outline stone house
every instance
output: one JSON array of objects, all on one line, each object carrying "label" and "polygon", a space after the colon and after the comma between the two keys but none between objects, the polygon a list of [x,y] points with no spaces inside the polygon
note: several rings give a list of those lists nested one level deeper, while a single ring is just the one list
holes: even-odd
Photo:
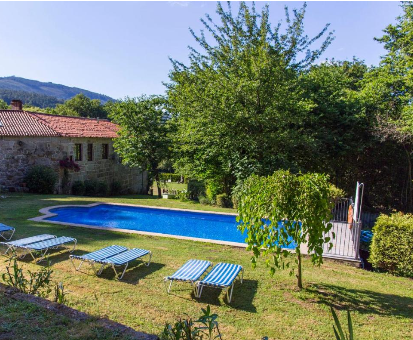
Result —
[{"label": "stone house", "polygon": [[122,192],[129,193],[147,193],[148,187],[147,173],[136,167],[132,168],[122,165],[118,155],[114,152],[113,141],[117,136],[118,125],[106,120],[52,115],[26,111],[22,110],[22,102],[17,100],[12,102],[12,110],[0,110],[0,188],[9,191],[27,191],[24,179],[26,173],[33,165],[44,165],[52,167],[59,175],[59,180],[56,186],[56,192],[62,193],[62,182],[64,170],[60,166],[59,161],[67,159],[74,160],[80,167],[80,171],[76,172],[69,170],[69,185],[77,180],[93,179],[107,183],[109,187],[115,181],[121,185]]}]

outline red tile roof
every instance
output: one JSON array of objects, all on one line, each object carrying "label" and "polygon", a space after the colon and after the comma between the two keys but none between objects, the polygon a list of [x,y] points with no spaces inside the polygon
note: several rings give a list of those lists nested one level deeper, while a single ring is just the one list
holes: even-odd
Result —
[{"label": "red tile roof", "polygon": [[110,121],[103,119],[94,119],[79,117],[73,117],[53,115],[17,110],[0,110],[0,136],[51,136],[74,137],[83,137],[90,138],[94,137],[101,138],[116,138],[117,134],[118,126]]}]

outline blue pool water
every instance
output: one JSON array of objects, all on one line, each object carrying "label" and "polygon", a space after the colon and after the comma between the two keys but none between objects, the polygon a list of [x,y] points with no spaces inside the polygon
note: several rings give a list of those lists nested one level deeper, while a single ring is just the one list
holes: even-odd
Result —
[{"label": "blue pool water", "polygon": [[68,207],[51,209],[50,211],[56,215],[45,220],[73,223],[112,228],[116,228],[150,232],[191,237],[233,242],[244,243],[246,238],[237,228],[236,217],[231,215],[214,214],[199,212],[182,211],[137,207],[103,204],[91,207]]}]

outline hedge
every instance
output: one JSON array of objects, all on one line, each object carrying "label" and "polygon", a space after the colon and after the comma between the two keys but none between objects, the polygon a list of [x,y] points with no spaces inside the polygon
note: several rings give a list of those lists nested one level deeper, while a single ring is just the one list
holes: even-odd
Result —
[{"label": "hedge", "polygon": [[385,215],[380,215],[373,228],[373,237],[370,250],[371,254],[369,260],[375,268],[387,271],[393,274],[408,277],[413,277],[413,215],[409,214],[395,213],[389,216]]},{"label": "hedge", "polygon": [[31,168],[28,172],[24,179],[30,192],[44,194],[52,194],[54,191],[55,185],[57,181],[58,177],[55,171],[51,167],[40,165]]}]

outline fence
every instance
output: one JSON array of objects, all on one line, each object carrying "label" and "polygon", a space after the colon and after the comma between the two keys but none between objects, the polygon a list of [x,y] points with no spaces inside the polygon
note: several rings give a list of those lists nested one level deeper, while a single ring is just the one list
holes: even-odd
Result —
[{"label": "fence", "polygon": [[[343,259],[353,261],[359,261],[359,249],[360,243],[361,223],[351,223],[335,221],[332,221],[333,228],[324,236],[328,237],[332,240],[328,243],[323,244],[323,257],[336,258]],[[330,250],[329,247],[330,242],[334,245]]]}]

